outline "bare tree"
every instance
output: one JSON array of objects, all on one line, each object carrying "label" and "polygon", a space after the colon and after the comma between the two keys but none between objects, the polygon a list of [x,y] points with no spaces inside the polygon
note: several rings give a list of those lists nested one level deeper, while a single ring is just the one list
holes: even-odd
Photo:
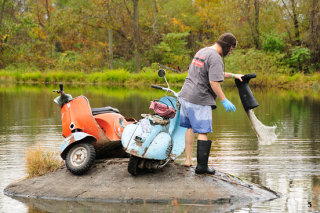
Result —
[{"label": "bare tree", "polygon": [[319,5],[317,0],[313,0],[312,3],[312,8],[310,16],[310,32],[311,42],[312,58],[312,62],[320,62],[320,42],[319,38],[320,34],[320,25],[319,21],[320,17],[319,10]]},{"label": "bare tree", "polygon": [[260,44],[260,40],[259,21],[260,1],[261,0],[254,0],[253,5],[254,3],[254,20],[252,20],[251,14],[251,8],[252,8],[250,0],[245,0],[245,2],[244,2],[241,0],[239,0],[239,5],[243,14],[246,19],[248,23],[252,38],[256,49],[260,49],[261,45]]},{"label": "bare tree", "polygon": [[133,21],[133,25],[135,41],[136,60],[136,69],[137,73],[139,73],[141,68],[140,61],[140,40],[139,23],[139,10],[138,3],[139,5],[139,0],[132,0],[133,6],[133,15],[131,12],[126,3],[126,0],[123,0],[124,4],[129,15]]},{"label": "bare tree", "polygon": [[259,22],[259,17],[260,5],[260,1],[258,0],[254,0],[255,16],[255,20],[253,28],[254,32],[254,42],[257,49],[260,49],[261,45],[260,44],[259,38],[260,39]]},{"label": "bare tree", "polygon": [[112,28],[109,28],[108,31],[108,36],[109,52],[109,68],[112,69],[113,69],[113,32]]},{"label": "bare tree", "polygon": [[295,39],[296,45],[301,45],[300,34],[298,18],[298,15],[296,9],[296,4],[295,0],[290,0],[291,6],[291,12],[289,9],[285,1],[283,0],[282,1],[282,2],[287,11],[293,22],[295,35]]},{"label": "bare tree", "polygon": [[49,8],[49,4],[48,0],[46,0],[45,3],[44,7],[45,5],[45,7],[47,18],[49,25],[50,23],[51,16]]},{"label": "bare tree", "polygon": [[5,8],[5,5],[7,0],[3,0],[1,7],[0,16],[0,29],[1,31],[3,17]]},{"label": "bare tree", "polygon": [[157,20],[157,5],[156,0],[153,0],[153,8],[154,22],[152,26],[154,34],[157,35],[158,33],[156,28]]},{"label": "bare tree", "polygon": [[136,70],[139,74],[140,70],[140,41],[139,24],[139,13],[138,6],[139,0],[132,0],[133,2],[133,7],[134,11],[133,12],[134,28],[134,32],[136,44],[135,46],[136,48],[136,62],[137,70]]},{"label": "bare tree", "polygon": [[107,1],[106,5],[107,11],[107,13],[108,17],[107,15],[108,29],[108,38],[109,54],[109,69],[113,69],[113,33],[111,17],[111,11],[109,3],[109,1]]}]

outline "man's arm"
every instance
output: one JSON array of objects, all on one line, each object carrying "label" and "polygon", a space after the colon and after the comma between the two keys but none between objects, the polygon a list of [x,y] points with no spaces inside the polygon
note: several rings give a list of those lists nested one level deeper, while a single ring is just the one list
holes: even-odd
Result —
[{"label": "man's arm", "polygon": [[210,80],[210,84],[212,89],[217,96],[221,101],[224,101],[226,98],[222,90],[221,86],[219,82],[211,81]]},{"label": "man's arm", "polygon": [[231,78],[240,79],[238,80],[242,81],[242,78],[240,78],[244,75],[240,74],[236,74],[224,72],[224,77],[227,78]]},{"label": "man's arm", "polygon": [[210,84],[212,89],[217,96],[221,101],[221,102],[225,108],[226,110],[227,111],[231,111],[229,112],[233,111],[233,113],[236,109],[234,105],[226,98],[222,90],[221,86],[219,82],[210,81]]}]

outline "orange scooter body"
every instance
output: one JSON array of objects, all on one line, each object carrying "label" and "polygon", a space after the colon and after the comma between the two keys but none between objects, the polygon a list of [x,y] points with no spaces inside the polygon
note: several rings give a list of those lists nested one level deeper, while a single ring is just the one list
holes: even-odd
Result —
[{"label": "orange scooter body", "polygon": [[84,132],[93,136],[96,138],[97,142],[102,141],[107,141],[108,139],[94,118],[92,114],[90,106],[87,98],[83,96],[80,96],[75,98],[63,106],[61,110],[62,125],[63,131],[62,133],[64,137],[68,137],[73,132],[79,131]]},{"label": "orange scooter body", "polygon": [[[89,140],[93,143],[98,155],[100,150],[106,151],[111,150],[117,147],[121,147],[121,136],[124,129],[120,123],[121,121],[126,125],[135,121],[136,120],[131,120],[127,121],[120,113],[115,112],[111,110],[110,111],[106,110],[98,113],[98,114],[93,116],[92,110],[86,97],[80,96],[73,99],[67,103],[62,106],[61,111],[62,128],[63,130],[62,135],[67,138],[63,143],[60,149],[62,158],[65,159],[65,152],[69,149],[67,149],[71,144],[85,140]],[[79,138],[79,131],[82,134]]]}]

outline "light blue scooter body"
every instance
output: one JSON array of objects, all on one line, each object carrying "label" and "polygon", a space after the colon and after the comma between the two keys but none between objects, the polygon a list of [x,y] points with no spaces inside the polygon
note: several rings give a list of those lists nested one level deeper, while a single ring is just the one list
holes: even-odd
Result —
[{"label": "light blue scooter body", "polygon": [[125,151],[129,153],[138,157],[149,159],[160,160],[164,160],[169,158],[169,157],[173,160],[180,155],[184,151],[185,145],[185,133],[187,129],[179,126],[180,112],[179,107],[176,106],[176,98],[169,96],[165,96],[160,99],[160,102],[175,108],[176,114],[174,118],[172,118],[168,124],[158,124],[151,116],[141,119],[138,123],[134,124],[130,124],[126,126],[123,132],[121,140]]}]

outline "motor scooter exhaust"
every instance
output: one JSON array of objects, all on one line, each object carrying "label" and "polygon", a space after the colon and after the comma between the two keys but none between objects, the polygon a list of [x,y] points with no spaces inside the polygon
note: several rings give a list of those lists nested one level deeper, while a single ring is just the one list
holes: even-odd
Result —
[{"label": "motor scooter exhaust", "polygon": [[246,111],[247,111],[256,107],[259,106],[259,105],[254,96],[248,84],[250,80],[251,79],[256,77],[256,74],[254,73],[250,73],[252,74],[247,74],[243,76],[242,77],[242,83],[239,79],[235,79],[235,83],[238,89],[239,95],[243,106],[245,110]]}]

